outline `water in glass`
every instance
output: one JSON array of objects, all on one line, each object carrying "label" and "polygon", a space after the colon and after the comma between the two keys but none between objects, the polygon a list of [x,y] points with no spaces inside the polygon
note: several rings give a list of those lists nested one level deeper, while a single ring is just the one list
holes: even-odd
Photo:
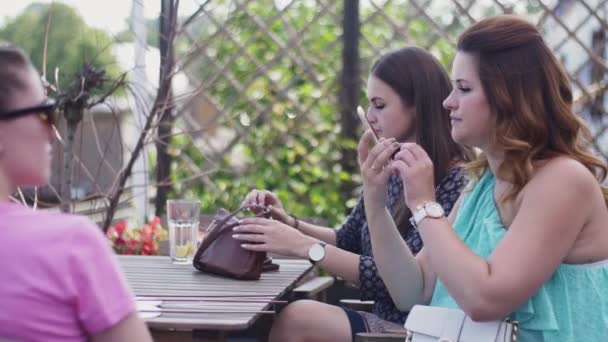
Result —
[{"label": "water in glass", "polygon": [[186,263],[191,262],[197,247],[196,245],[198,238],[198,221],[186,220],[169,220],[168,224],[169,226],[169,240],[175,242],[170,244],[170,255],[173,261]]}]

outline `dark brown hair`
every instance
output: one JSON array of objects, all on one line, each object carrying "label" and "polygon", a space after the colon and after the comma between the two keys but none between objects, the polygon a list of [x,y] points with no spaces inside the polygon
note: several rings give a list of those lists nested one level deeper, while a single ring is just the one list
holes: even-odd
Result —
[{"label": "dark brown hair", "polygon": [[[450,80],[445,70],[439,62],[433,55],[421,48],[410,46],[387,54],[378,59],[371,68],[371,74],[391,87],[399,96],[405,105],[415,107],[415,118],[416,142],[426,151],[433,162],[435,184],[439,183],[447,174],[452,166],[457,162],[471,160],[473,156],[471,150],[459,145],[452,140],[449,113],[442,105],[442,100],[448,96],[452,88]],[[403,196],[400,196],[393,214],[395,222],[400,229],[404,229],[409,226],[409,219],[411,212],[405,204]]]},{"label": "dark brown hair", "polygon": [[7,43],[0,42],[0,113],[8,111],[11,105],[11,100],[17,92],[24,90],[27,86],[25,78],[23,76],[23,72],[33,66],[27,56],[22,50]]},{"label": "dark brown hair", "polygon": [[[505,201],[514,199],[530,179],[534,170],[534,162],[564,155],[579,161],[594,174],[600,182],[606,178],[606,168],[605,164],[586,150],[591,137],[590,132],[583,122],[572,110],[573,98],[567,74],[544,42],[540,33],[532,23],[511,15],[502,15],[483,20],[469,27],[461,36],[458,42],[458,50],[471,54],[476,58],[478,72],[483,89],[495,120],[495,128],[493,145],[504,150],[504,160],[499,170],[499,175],[512,183],[514,187],[500,200]],[[483,155],[466,167],[474,177],[479,177],[488,167],[487,159]],[[608,192],[603,188],[605,199]]]}]

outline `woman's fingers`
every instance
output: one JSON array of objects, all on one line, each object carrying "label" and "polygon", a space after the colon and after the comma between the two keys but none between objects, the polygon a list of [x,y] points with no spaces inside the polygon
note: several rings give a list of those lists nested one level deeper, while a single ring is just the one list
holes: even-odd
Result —
[{"label": "woman's fingers", "polygon": [[273,192],[267,190],[263,190],[264,200],[263,204],[266,206],[274,205],[275,206],[282,208],[282,204],[280,200],[277,195]]},{"label": "woman's fingers", "polygon": [[232,237],[237,240],[248,242],[263,243],[267,241],[267,237],[263,234],[258,234],[247,233],[243,234],[233,234]]},{"label": "woman's fingers", "polygon": [[373,141],[373,134],[371,130],[367,130],[362,137],[360,141],[358,146],[359,156],[359,160],[361,164],[364,163],[370,159],[375,159],[376,156],[383,148],[390,141],[394,141],[394,138],[389,139],[385,139],[381,138],[380,142],[371,148],[371,151],[369,148],[370,143]]},{"label": "woman's fingers", "polygon": [[368,156],[369,152],[369,146],[373,140],[373,133],[372,131],[368,129],[363,135],[359,141],[358,148],[358,152],[359,164],[362,165],[366,160]]},{"label": "woman's fingers", "polygon": [[277,217],[281,216],[282,217],[285,213],[283,209],[278,207],[272,206],[272,205],[268,207],[268,208],[272,217]]},{"label": "woman's fingers", "polygon": [[372,169],[376,170],[381,169],[386,165],[387,165],[393,154],[396,150],[400,148],[400,144],[397,142],[393,142],[389,144],[382,150],[381,150],[374,161],[372,161]]},{"label": "woman's fingers", "polygon": [[403,180],[406,203],[410,208],[426,200],[432,200],[435,195],[434,176],[433,163],[427,153],[419,145],[411,143],[403,144],[399,153],[397,153],[395,160],[391,165],[392,169],[398,171],[400,176]]},{"label": "woman's fingers", "polygon": [[287,217],[288,219],[288,214],[282,208],[273,206],[272,205],[267,208],[271,211],[270,212],[271,217],[282,222],[286,224],[288,224]]},{"label": "woman's fingers", "polygon": [[263,206],[274,205],[278,207],[283,207],[277,195],[270,191],[266,190],[262,190],[254,189],[248,193],[243,202],[242,205],[258,205]]},{"label": "woman's fingers", "polygon": [[275,201],[276,198],[273,193],[267,190],[261,190],[259,191],[258,200],[259,200],[258,204],[266,206],[269,205],[273,204],[277,201]]},{"label": "woman's fingers", "polygon": [[254,190],[255,194],[255,200],[253,204],[260,205],[266,205],[267,195],[268,191],[264,190],[256,190],[258,189]]},{"label": "woman's fingers", "polygon": [[257,190],[255,190],[255,200],[254,204],[259,205],[263,205],[263,195],[261,191]]},{"label": "woman's fingers", "polygon": [[[393,137],[389,139],[381,139],[381,141],[369,151],[369,153],[364,165],[374,170],[381,170],[388,160],[390,156],[394,150],[392,146],[395,141]],[[382,158],[383,154],[386,158]],[[385,151],[389,154],[384,154]],[[387,150],[391,150],[388,153]]]},{"label": "woman's fingers", "polygon": [[273,193],[267,190],[263,190],[262,192],[263,200],[262,204],[267,205],[274,204],[276,198],[275,197]]},{"label": "woman's fingers", "polygon": [[240,245],[242,248],[250,251],[259,252],[268,252],[269,250],[268,246],[265,244],[250,244],[244,243]]},{"label": "woman's fingers", "polygon": [[428,155],[424,149],[419,145],[414,143],[404,143],[402,148],[408,151],[414,156],[416,160],[423,161],[427,161],[425,160],[430,159]]},{"label": "woman's fingers", "polygon": [[271,225],[276,222],[273,220],[261,217],[247,217],[240,220],[240,224],[234,228],[251,225],[254,226],[258,226],[263,227]]},{"label": "woman's fingers", "polygon": [[246,206],[251,205],[255,203],[255,191],[257,190],[251,190],[246,196],[241,205],[242,206]]},{"label": "woman's fingers", "polygon": [[269,228],[269,227],[258,224],[252,223],[243,223],[234,227],[233,230],[234,232],[243,233],[247,233],[264,234],[268,232]]},{"label": "woman's fingers", "polygon": [[245,205],[259,205],[260,203],[259,201],[260,191],[256,189],[250,191],[246,198],[244,202]]},{"label": "woman's fingers", "polygon": [[397,159],[391,164],[391,171],[395,171],[398,172],[401,177],[404,177],[407,171],[408,166],[407,165],[403,160]]},{"label": "woman's fingers", "polygon": [[411,167],[414,166],[417,160],[415,156],[409,149],[402,147],[400,151],[395,155],[395,160],[399,160],[406,164],[406,165]]}]

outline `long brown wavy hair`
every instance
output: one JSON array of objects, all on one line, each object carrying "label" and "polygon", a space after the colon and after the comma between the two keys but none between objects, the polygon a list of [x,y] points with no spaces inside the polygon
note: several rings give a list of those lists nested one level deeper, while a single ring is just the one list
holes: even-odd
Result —
[{"label": "long brown wavy hair", "polygon": [[[442,99],[448,96],[452,88],[448,74],[437,59],[431,54],[423,49],[413,46],[409,46],[384,55],[375,62],[371,69],[371,75],[383,81],[397,94],[405,105],[414,107],[415,117],[416,141],[428,154],[434,165],[434,172],[435,184],[439,183],[447,174],[455,162],[464,162],[472,160],[474,156],[472,150],[455,143],[451,136],[449,113],[442,105]],[[392,215],[397,227],[402,231],[410,226],[409,220],[412,212],[406,207],[404,196],[400,196],[394,207]]]},{"label": "long brown wavy hair", "polygon": [[[531,178],[535,168],[535,162],[549,159],[559,156],[566,156],[578,161],[594,174],[600,183],[605,180],[607,169],[605,164],[587,150],[591,135],[583,120],[572,111],[573,98],[568,76],[559,62],[544,42],[540,33],[532,23],[511,15],[502,15],[483,20],[472,25],[460,36],[457,47],[459,51],[469,53],[476,57],[478,72],[483,89],[495,120],[495,128],[493,145],[504,150],[504,160],[498,171],[499,175],[514,185],[500,201],[508,201],[515,198]],[[478,159],[468,164],[467,169],[473,177],[479,178],[488,167],[488,162],[483,153]],[[605,199],[608,205],[608,190],[602,186]]]}]

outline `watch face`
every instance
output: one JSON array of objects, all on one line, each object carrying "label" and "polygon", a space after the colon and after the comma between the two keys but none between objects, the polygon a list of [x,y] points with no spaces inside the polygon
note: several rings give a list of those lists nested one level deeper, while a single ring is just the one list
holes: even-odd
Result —
[{"label": "watch face", "polygon": [[323,247],[319,244],[314,244],[316,245],[311,246],[309,250],[309,258],[314,261],[317,262],[321,260],[322,260],[325,255],[325,251]]},{"label": "watch face", "polygon": [[427,215],[434,218],[438,218],[444,216],[444,211],[442,207],[438,203],[434,202],[430,202],[426,204],[425,209],[427,213]]}]

